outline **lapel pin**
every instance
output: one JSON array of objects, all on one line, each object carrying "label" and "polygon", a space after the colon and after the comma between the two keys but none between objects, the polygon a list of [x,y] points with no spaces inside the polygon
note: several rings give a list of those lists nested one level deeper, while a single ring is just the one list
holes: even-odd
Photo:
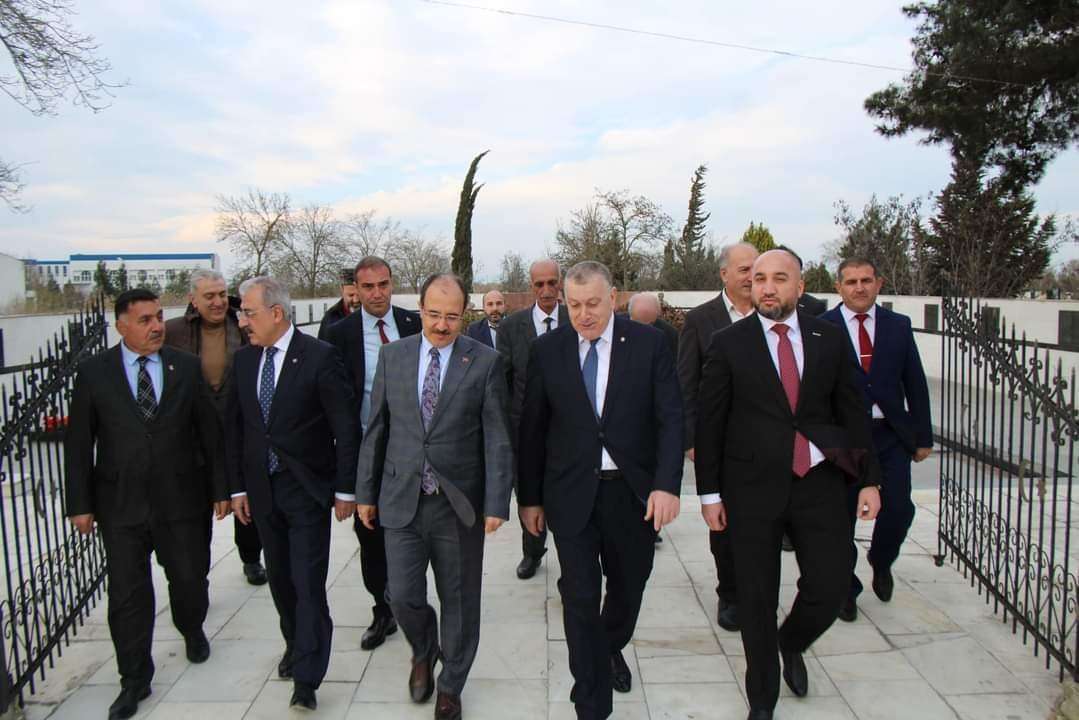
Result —
[{"label": "lapel pin", "polygon": [[168,367],[169,370],[172,371],[174,370],[174,367],[171,363]]},{"label": "lapel pin", "polygon": [[815,331],[811,331],[811,334],[816,337],[821,337],[821,335],[820,333]]},{"label": "lapel pin", "polygon": [[462,360],[463,363],[468,363],[470,362],[470,358],[467,357],[463,357]]},{"label": "lapel pin", "polygon": [[620,336],[620,342],[625,342],[625,338],[624,336]]},{"label": "lapel pin", "polygon": [[292,361],[293,364],[297,363],[297,358],[293,358]]}]

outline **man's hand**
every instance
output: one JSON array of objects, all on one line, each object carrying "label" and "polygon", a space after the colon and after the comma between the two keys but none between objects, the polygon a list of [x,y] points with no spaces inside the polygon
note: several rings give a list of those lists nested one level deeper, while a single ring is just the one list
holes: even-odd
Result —
[{"label": "man's hand", "polygon": [[654,490],[649,495],[644,518],[645,522],[652,521],[655,531],[659,532],[663,527],[671,523],[679,515],[680,501],[678,496],[662,490]]},{"label": "man's hand", "polygon": [[356,514],[365,527],[371,530],[375,530],[375,524],[377,516],[377,507],[373,505],[355,504],[355,510]]},{"label": "man's hand", "polygon": [[220,521],[226,517],[231,513],[231,501],[227,500],[222,500],[220,501],[215,501],[213,505],[215,518]]},{"label": "man's hand", "polygon": [[686,453],[690,461],[695,463],[695,448],[690,448]]},{"label": "man's hand", "polygon": [[727,517],[724,502],[710,504],[702,504],[701,508],[701,512],[705,522],[709,529],[717,532],[725,530],[727,526]]},{"label": "man's hand", "polygon": [[932,452],[932,448],[917,448],[914,453],[912,459],[916,462],[921,462],[928,458]]},{"label": "man's hand", "polygon": [[485,517],[485,534],[491,534],[498,530],[503,524],[505,520],[501,518],[487,516],[489,517]]},{"label": "man's hand", "polygon": [[82,514],[69,517],[71,523],[78,532],[83,535],[88,535],[93,531],[94,523],[94,514]]},{"label": "man's hand", "polygon": [[356,511],[356,502],[335,498],[334,509],[336,519],[340,522],[345,520],[352,516]]},{"label": "man's hand", "polygon": [[869,486],[861,489],[858,495],[857,502],[857,515],[858,519],[868,521],[876,518],[881,508],[881,502],[878,488],[874,486]]},{"label": "man's hand", "polygon": [[243,525],[248,525],[251,521],[251,517],[249,508],[248,497],[244,494],[233,497],[231,501],[232,511]]},{"label": "man's hand", "polygon": [[519,516],[522,526],[531,534],[538,537],[543,531],[545,527],[545,520],[543,506],[527,506],[525,507],[519,507]]}]

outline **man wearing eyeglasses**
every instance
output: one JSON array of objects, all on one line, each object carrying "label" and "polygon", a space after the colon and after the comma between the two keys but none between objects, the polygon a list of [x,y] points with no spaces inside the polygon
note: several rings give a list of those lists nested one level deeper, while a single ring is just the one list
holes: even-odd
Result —
[{"label": "man wearing eyeglasses", "polygon": [[[366,527],[374,529],[376,517],[385,530],[389,579],[389,598],[396,618],[413,651],[409,687],[413,702],[425,703],[436,689],[435,664],[441,660],[434,717],[438,720],[455,720],[461,717],[461,694],[478,647],[484,535],[496,531],[509,516],[509,501],[513,480],[513,457],[507,412],[505,376],[498,352],[460,333],[467,294],[459,278],[451,274],[434,275],[422,285],[420,297],[423,333],[385,346],[379,357],[372,392],[368,428],[362,444],[356,479],[357,512]],[[438,619],[428,600],[426,577],[429,564],[433,570],[440,601]]]},{"label": "man wearing eyeglasses", "polygon": [[241,284],[240,326],[251,342],[234,355],[234,377],[226,408],[226,457],[233,511],[245,525],[254,518],[263,544],[271,594],[278,612],[286,649],[277,669],[281,678],[292,678],[294,685],[290,706],[302,710],[316,709],[316,692],[328,668],[332,631],[326,593],[330,539],[330,508],[341,522],[354,513],[354,484],[358,437],[354,398],[338,355],[332,346],[295,330],[290,320],[289,291],[280,283],[268,277],[254,277]]},{"label": "man wearing eyeglasses", "polygon": [[[356,396],[356,415],[362,432],[367,433],[371,393],[379,351],[384,344],[419,333],[421,328],[419,317],[413,312],[392,305],[393,281],[391,268],[385,260],[376,256],[367,256],[360,260],[354,271],[355,287],[359,297],[360,309],[327,328],[326,340],[337,347],[342,356]],[[376,523],[372,529],[355,519],[354,530],[361,548],[361,568],[365,587],[374,599],[373,620],[361,638],[361,649],[372,650],[383,644],[387,636],[396,632],[397,625],[386,597],[387,574],[385,542],[382,527]]]}]

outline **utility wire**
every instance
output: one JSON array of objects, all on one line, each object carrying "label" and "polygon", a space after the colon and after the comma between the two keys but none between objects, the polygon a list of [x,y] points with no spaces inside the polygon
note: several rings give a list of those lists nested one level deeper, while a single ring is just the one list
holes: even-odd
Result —
[{"label": "utility wire", "polygon": [[[904,73],[910,72],[910,68],[799,53],[795,52],[702,38],[601,23],[477,5],[449,0],[418,0],[424,3],[452,8],[476,11],[542,21],[645,36],[677,41],[780,56],[796,59]],[[1028,87],[1024,83],[948,73],[926,71],[925,75],[967,81],[1017,87]]]}]

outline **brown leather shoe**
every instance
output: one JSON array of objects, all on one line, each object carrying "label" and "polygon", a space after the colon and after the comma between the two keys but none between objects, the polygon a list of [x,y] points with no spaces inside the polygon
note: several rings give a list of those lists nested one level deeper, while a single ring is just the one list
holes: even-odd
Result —
[{"label": "brown leather shoe", "polygon": [[434,716],[436,720],[460,720],[462,716],[462,708],[460,696],[439,692],[437,697]]},{"label": "brown leather shoe", "polygon": [[412,658],[412,668],[409,679],[409,687],[411,699],[416,703],[424,703],[430,698],[434,691],[435,684],[434,667],[440,654],[435,650],[428,658]]}]

